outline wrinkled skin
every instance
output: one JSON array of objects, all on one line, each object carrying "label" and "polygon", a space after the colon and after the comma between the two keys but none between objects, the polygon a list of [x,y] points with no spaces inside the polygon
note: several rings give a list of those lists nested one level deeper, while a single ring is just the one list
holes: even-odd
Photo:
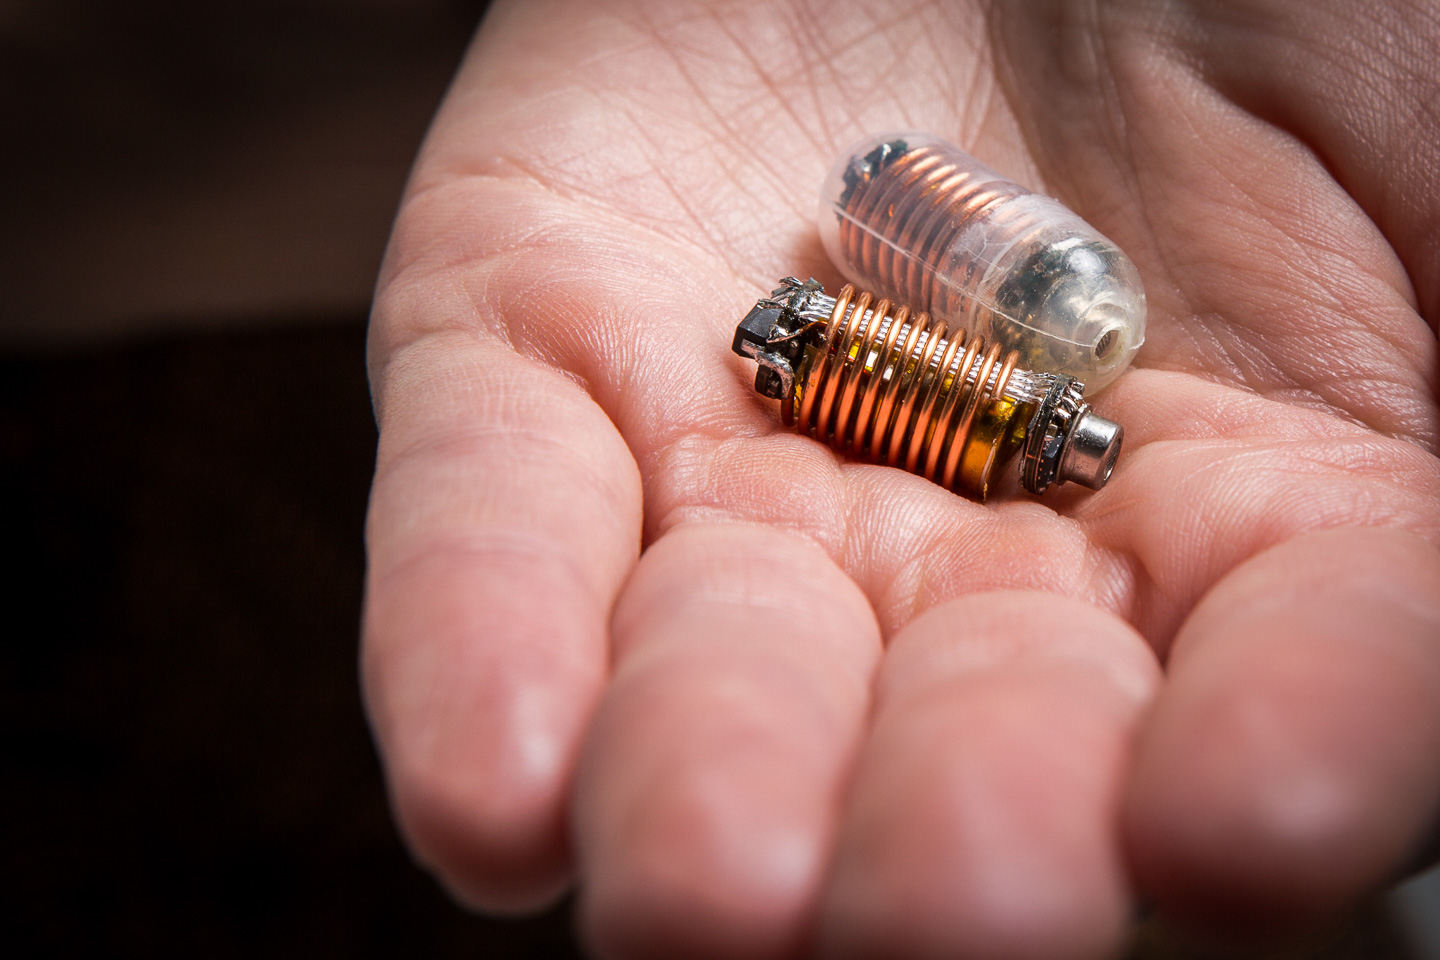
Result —
[{"label": "wrinkled skin", "polygon": [[[1434,4],[1045,2],[615,2],[500,2],[489,16],[425,145],[403,204],[377,294],[369,357],[381,438],[371,511],[363,664],[366,693],[401,826],[414,852],[460,900],[489,911],[535,908],[578,882],[583,936],[600,957],[1100,957],[1117,948],[1137,901],[1200,930],[1258,936],[1331,916],[1411,863],[1433,822],[1440,790],[1440,480],[1436,326],[1440,308],[1440,12]],[[837,283],[812,226],[817,188],[832,158],[861,135],[897,128],[929,129],[1074,208],[1127,250],[1145,277],[1149,335],[1133,369],[1097,399],[1099,412],[1126,425],[1126,450],[1108,487],[1031,498],[1013,484],[980,506],[897,470],[847,461],[784,428],[728,345],[737,318],[786,273]]]}]

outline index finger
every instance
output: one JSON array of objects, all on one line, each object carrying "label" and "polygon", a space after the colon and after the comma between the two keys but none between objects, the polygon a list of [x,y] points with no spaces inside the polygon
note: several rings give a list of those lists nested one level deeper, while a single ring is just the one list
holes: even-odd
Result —
[{"label": "index finger", "polygon": [[[369,559],[363,645],[363,673],[370,718],[386,763],[395,811],[414,852],[463,900],[491,909],[533,906],[557,894],[569,880],[563,806],[578,743],[607,669],[606,626],[614,595],[639,551],[641,496],[637,467],[609,418],[579,385],[471,325],[427,333],[392,349],[383,338],[415,317],[417,284],[401,276],[383,289],[376,307],[375,385],[381,437],[367,530]],[[446,283],[426,277],[423,310],[467,318],[474,309],[463,296],[448,298]]]}]

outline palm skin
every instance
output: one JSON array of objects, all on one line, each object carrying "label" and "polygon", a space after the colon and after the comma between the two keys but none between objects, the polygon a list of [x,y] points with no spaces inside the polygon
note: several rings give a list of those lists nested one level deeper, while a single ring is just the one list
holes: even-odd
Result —
[{"label": "palm skin", "polygon": [[[371,508],[363,664],[367,701],[403,830],[416,854],[458,898],[483,909],[529,909],[579,880],[583,935],[600,956],[1103,956],[1117,948],[1137,900],[1202,929],[1261,932],[1329,915],[1398,871],[1420,845],[1440,800],[1440,487],[1434,323],[1440,307],[1440,17],[1434,6],[1252,3],[616,3],[500,3],[491,12],[425,145],[402,207],[377,293],[369,358],[381,439]],[[837,282],[812,227],[816,190],[831,160],[860,136],[901,127],[939,132],[1025,184],[1060,197],[1127,250],[1145,277],[1151,324],[1135,368],[1097,399],[1099,412],[1126,425],[1126,450],[1107,488],[1028,497],[1012,482],[982,506],[886,467],[848,461],[782,428],[728,348],[735,321],[785,273]]]}]

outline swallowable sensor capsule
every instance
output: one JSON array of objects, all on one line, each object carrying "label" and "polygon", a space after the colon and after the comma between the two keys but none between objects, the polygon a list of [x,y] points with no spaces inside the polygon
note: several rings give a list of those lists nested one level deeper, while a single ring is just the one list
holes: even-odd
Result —
[{"label": "swallowable sensor capsule", "polygon": [[817,282],[785,278],[769,298],[759,301],[737,327],[731,349],[758,362],[755,390],[779,402],[785,423],[843,452],[906,469],[954,491],[984,500],[994,471],[1019,452],[1021,485],[1035,494],[1070,479],[1097,490],[1108,480],[1119,454],[1123,433],[1120,425],[1095,415],[1083,398],[1083,385],[1072,377],[1020,368],[1018,353],[961,330],[949,334],[944,323],[847,285],[832,297]]},{"label": "swallowable sensor capsule", "polygon": [[1082,381],[1093,394],[1122,374],[1145,338],[1145,296],[1136,268],[1118,247],[1053,198],[1032,193],[952,145],[928,134],[904,133],[871,138],[841,156],[822,189],[818,227],[829,258],[851,283],[935,316],[951,330],[980,335],[1018,351],[1020,366],[1062,374]]}]

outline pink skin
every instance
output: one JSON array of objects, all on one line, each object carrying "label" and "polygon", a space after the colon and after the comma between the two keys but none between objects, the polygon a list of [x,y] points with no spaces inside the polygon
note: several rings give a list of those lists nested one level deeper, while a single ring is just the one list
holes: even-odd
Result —
[{"label": "pink skin", "polygon": [[[583,933],[598,956],[1099,957],[1115,950],[1138,898],[1199,929],[1260,934],[1329,916],[1389,877],[1411,855],[1440,808],[1440,484],[1434,326],[1440,306],[1440,17],[1410,4],[878,3],[552,2],[497,3],[417,160],[377,292],[369,360],[382,436],[371,508],[363,660],[366,695],[401,826],[415,853],[460,900],[484,910],[531,910],[578,882]],[[811,224],[817,188],[834,155],[867,132],[928,128],[1075,208],[1133,255],[1152,308],[1147,346],[1097,406],[1127,428],[1126,452],[1108,488],[1028,498],[1011,481],[982,506],[893,469],[846,461],[783,428],[728,347],[736,319],[783,274],[835,281]]]}]

